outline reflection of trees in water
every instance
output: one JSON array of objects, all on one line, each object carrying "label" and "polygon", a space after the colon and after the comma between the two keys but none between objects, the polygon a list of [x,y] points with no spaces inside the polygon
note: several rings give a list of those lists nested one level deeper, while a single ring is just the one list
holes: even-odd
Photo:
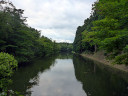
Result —
[{"label": "reflection of trees in water", "polygon": [[31,96],[31,92],[32,93],[31,89],[34,85],[38,85],[39,83],[39,76],[38,75],[36,76],[28,82],[27,89],[26,88],[26,93],[24,93],[28,96]]},{"label": "reflection of trees in water", "polygon": [[45,71],[45,70],[49,70],[52,64],[53,65],[54,65],[56,57],[57,56],[54,56],[50,57],[46,57],[42,59],[40,57],[40,59],[35,61],[34,63],[24,67],[18,69],[15,73],[12,78],[13,82],[13,83],[9,89],[11,89],[15,91],[22,92],[20,93],[27,96],[31,96],[31,91],[30,89],[34,86],[39,84],[39,73],[41,73]]},{"label": "reflection of trees in water", "polygon": [[58,55],[57,59],[72,59],[73,57],[72,53],[70,53],[64,52],[66,53],[63,52],[59,54]]},{"label": "reflection of trees in water", "polygon": [[60,53],[62,54],[58,54],[48,57],[46,57],[40,58],[34,61],[33,63],[23,67],[23,66],[16,71],[12,78],[13,82],[13,83],[10,87],[9,89],[11,89],[15,91],[17,91],[24,95],[31,96],[31,88],[34,86],[39,84],[39,74],[42,73],[47,70],[50,70],[51,66],[52,68],[56,62],[55,58],[56,59],[67,59],[71,58],[70,59],[72,58],[72,54],[68,53]]},{"label": "reflection of trees in water", "polygon": [[81,57],[77,56],[73,56],[73,62],[75,70],[75,75],[78,81],[79,81],[83,84],[83,88],[85,91],[87,95],[88,96],[128,96],[128,88],[127,90],[128,83],[127,83],[118,76],[117,75],[119,74],[113,74],[112,71],[110,72],[103,68],[100,68],[95,64],[96,63],[88,59],[84,59]]}]

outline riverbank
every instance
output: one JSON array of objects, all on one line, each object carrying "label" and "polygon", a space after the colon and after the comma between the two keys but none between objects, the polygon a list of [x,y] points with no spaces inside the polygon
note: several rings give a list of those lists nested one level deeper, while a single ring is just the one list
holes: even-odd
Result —
[{"label": "riverbank", "polygon": [[115,68],[117,69],[128,73],[128,66],[124,65],[112,64],[112,61],[106,60],[104,55],[103,52],[104,51],[99,51],[101,52],[98,52],[94,54],[86,54],[82,53],[81,56],[87,58],[94,60],[101,63],[110,67]]}]

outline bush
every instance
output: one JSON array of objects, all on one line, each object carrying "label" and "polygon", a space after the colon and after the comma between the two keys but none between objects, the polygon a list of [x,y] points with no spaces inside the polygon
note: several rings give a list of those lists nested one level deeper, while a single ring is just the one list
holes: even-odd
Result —
[{"label": "bush", "polygon": [[10,55],[11,54],[1,52],[0,55],[0,78],[10,77],[12,75],[13,71],[13,69],[17,68],[18,63],[15,59],[14,56]]},{"label": "bush", "polygon": [[128,65],[128,54],[121,54],[123,55],[119,55],[115,57],[115,62],[113,63],[119,64],[123,64]]},{"label": "bush", "polygon": [[0,55],[0,89],[3,89],[7,87],[7,85],[12,81],[8,78],[12,76],[13,72],[13,70],[17,68],[18,64],[19,63],[15,60],[14,56],[10,55],[11,54],[1,52]]}]

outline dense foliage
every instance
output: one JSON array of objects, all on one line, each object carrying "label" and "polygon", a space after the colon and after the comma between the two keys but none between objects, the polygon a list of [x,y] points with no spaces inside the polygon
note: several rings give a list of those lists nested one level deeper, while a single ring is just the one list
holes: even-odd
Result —
[{"label": "dense foliage", "polygon": [[73,47],[72,43],[68,43],[64,42],[62,43],[58,43],[58,45],[60,48],[60,52],[72,52],[73,51]]},{"label": "dense foliage", "polygon": [[15,57],[6,53],[0,53],[0,78],[4,77],[8,77],[12,75],[13,71],[13,68],[14,70],[17,66],[17,61],[13,58]]},{"label": "dense foliage", "polygon": [[[26,17],[23,17],[23,12],[25,11],[21,9],[17,9],[9,0],[8,1],[4,0],[0,0],[0,53],[0,92],[3,91],[0,95],[2,94],[2,96],[13,96],[14,94],[19,94],[12,91],[10,93],[8,89],[7,91],[7,87],[11,81],[9,77],[12,75],[14,69],[19,65],[16,64],[20,63],[18,64],[29,62],[35,57],[47,56],[53,54],[54,54],[60,51],[58,44],[54,41],[53,41],[46,37],[40,35],[40,31],[37,30],[28,26],[25,22],[26,22]],[[15,56],[15,60],[14,58]],[[10,95],[8,95],[9,93]],[[13,95],[11,95],[12,93]],[[16,95],[18,96],[20,95]]]},{"label": "dense foliage", "polygon": [[95,2],[94,6],[93,4],[92,12],[91,16],[87,19],[85,21],[83,26],[78,27],[74,43],[74,51],[80,53],[86,51],[90,51],[95,52],[99,50],[105,50],[105,51],[107,55],[110,59],[114,59],[114,62],[118,64],[128,64],[128,5],[127,7],[128,1],[126,0],[99,0],[98,2]]},{"label": "dense foliage", "polygon": [[17,59],[16,61],[14,57],[15,56],[10,55],[6,53],[2,53],[1,51],[0,56],[0,90],[3,89],[7,88],[5,87],[12,81],[8,78],[12,76],[14,69],[16,69],[18,65]]},{"label": "dense foliage", "polygon": [[24,11],[25,10],[20,9],[16,9],[14,5],[10,2],[7,2],[2,0],[1,2],[0,0],[0,52],[5,52],[14,55],[16,59],[17,59],[19,63],[22,62],[28,62],[34,58],[36,56],[42,56],[52,54],[56,52],[57,52],[58,48],[56,42],[53,42],[49,39],[43,36],[41,38],[40,33],[41,32],[37,30],[28,26],[25,22],[26,20],[26,18],[22,16]]}]

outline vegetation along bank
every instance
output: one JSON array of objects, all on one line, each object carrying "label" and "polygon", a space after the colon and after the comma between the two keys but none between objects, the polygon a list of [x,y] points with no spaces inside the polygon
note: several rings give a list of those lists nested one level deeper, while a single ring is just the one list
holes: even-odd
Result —
[{"label": "vegetation along bank", "polygon": [[[74,51],[77,53],[82,54],[80,53],[86,54],[86,57],[94,58],[96,59],[95,55],[98,52],[103,50],[102,55],[100,56],[104,56],[106,61],[112,62],[110,63],[112,64],[118,64],[117,66],[122,65],[120,66],[125,66],[125,70],[128,70],[127,66],[128,64],[128,5],[127,7],[128,1],[126,0],[99,0],[93,4],[92,9],[91,16],[85,20],[83,25],[78,27],[76,33],[75,39],[73,45]],[[103,61],[103,58],[99,59],[98,61]],[[88,54],[92,54],[93,55],[88,55]]]},{"label": "vegetation along bank", "polygon": [[66,43],[59,43],[59,44],[44,36],[41,36],[40,31],[36,29],[31,27],[27,24],[26,23],[26,17],[23,16],[24,10],[20,9],[17,9],[12,3],[12,2],[4,0],[1,0],[0,3],[0,94],[3,90],[2,96],[6,96],[7,94],[8,93],[13,93],[13,95],[16,94],[15,92],[8,92],[7,87],[12,81],[11,82],[10,78],[15,70],[17,69],[18,65],[24,64],[28,64],[28,62],[31,62],[33,58],[38,57],[49,56],[53,54],[57,53],[61,51],[65,52],[66,51],[71,52],[72,50],[72,44]]}]

